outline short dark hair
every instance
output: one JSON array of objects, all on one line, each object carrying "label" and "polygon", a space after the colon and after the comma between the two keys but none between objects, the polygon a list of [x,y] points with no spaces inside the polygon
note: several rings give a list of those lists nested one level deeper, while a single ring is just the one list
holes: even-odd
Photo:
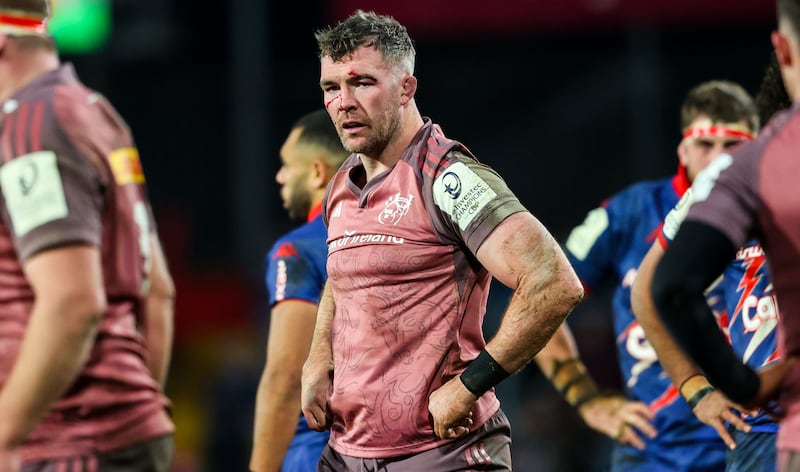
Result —
[{"label": "short dark hair", "polygon": [[390,16],[357,10],[354,14],[336,25],[316,32],[315,37],[318,43],[320,59],[329,57],[336,62],[349,55],[362,46],[378,48],[386,62],[394,66],[406,67],[408,73],[413,73],[416,53],[413,43],[405,27]]},{"label": "short dark hair", "polygon": [[[0,12],[16,14],[42,19],[47,19],[50,15],[50,0],[0,0]],[[54,40],[50,37],[46,35],[42,35],[31,32],[30,34],[20,33],[13,33],[10,38],[20,49],[29,50],[45,49],[51,52],[56,52],[56,46]]]},{"label": "short dark hair", "polygon": [[770,57],[770,61],[765,70],[760,86],[755,98],[755,102],[759,111],[761,122],[766,123],[777,112],[791,107],[792,101],[785,88],[776,54],[773,51]]},{"label": "short dark hair", "polygon": [[752,133],[757,133],[760,127],[760,122],[758,110],[751,96],[739,85],[730,81],[718,80],[713,80],[698,85],[691,89],[684,100],[681,109],[681,130],[686,129],[699,115],[705,115],[714,122],[727,122],[731,123],[745,121]]},{"label": "short dark hair", "polygon": [[788,21],[795,35],[800,34],[800,1],[796,0],[777,0],[777,11],[779,20],[783,19],[783,20]]},{"label": "short dark hair", "polygon": [[0,0],[0,11],[13,11],[38,18],[45,18],[49,17],[50,9],[48,0]]},{"label": "short dark hair", "polygon": [[344,149],[341,140],[331,119],[327,112],[323,108],[303,115],[292,127],[292,129],[302,129],[301,133],[297,141],[298,144],[312,145],[317,146],[325,151],[327,164],[333,168],[338,168],[345,159],[349,156],[349,152]]}]

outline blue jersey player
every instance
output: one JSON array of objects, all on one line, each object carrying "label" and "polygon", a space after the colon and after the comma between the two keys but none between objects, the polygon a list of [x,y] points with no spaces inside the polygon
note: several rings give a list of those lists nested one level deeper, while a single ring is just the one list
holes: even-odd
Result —
[{"label": "blue jersey player", "polygon": [[327,232],[321,217],[321,201],[328,182],[348,154],[343,148],[332,122],[325,111],[321,109],[303,117],[295,124],[281,149],[281,166],[275,179],[281,187],[281,197],[291,219],[306,218],[306,223],[280,238],[270,250],[266,263],[266,281],[271,309],[266,363],[257,394],[253,448],[250,469],[259,472],[315,472],[322,451],[327,442],[328,434],[310,430],[300,408],[300,379],[302,366],[308,353],[315,322],[317,305],[326,280]]},{"label": "blue jersey player", "polygon": [[[675,384],[681,386],[682,395],[694,405],[693,412],[703,422],[715,428],[731,449],[727,454],[727,472],[772,472],[776,470],[775,448],[778,426],[764,411],[744,415],[745,424],[735,406],[725,396],[714,389],[700,372],[677,347],[657,317],[650,293],[655,266],[674,237],[692,202],[694,190],[689,189],[676,207],[667,216],[658,243],[653,245],[640,266],[632,292],[632,303],[636,316],[659,354],[659,358]],[[746,364],[756,370],[772,364],[781,357],[777,342],[778,308],[764,253],[757,241],[753,240],[737,251],[735,258],[726,268],[723,274],[706,293],[721,329],[725,333],[735,352]],[[773,54],[765,72],[755,101],[759,109],[761,121],[765,123],[778,111],[788,108],[792,104],[782,81],[777,57]],[[708,178],[717,172],[717,164],[709,166],[696,180],[695,185],[703,193]],[[711,136],[704,139],[724,139]]]},{"label": "blue jersey player", "polygon": [[[659,233],[661,223],[668,212],[675,206],[694,178],[722,150],[750,137],[759,127],[758,113],[751,97],[737,84],[724,81],[712,81],[698,85],[689,92],[681,108],[682,140],[678,147],[679,169],[674,177],[657,181],[637,183],[616,194],[588,214],[586,220],[572,231],[566,243],[567,253],[575,269],[589,291],[612,280],[616,285],[613,301],[613,317],[619,363],[627,397],[648,405],[651,415],[650,421],[658,433],[653,437],[646,437],[642,448],[620,440],[612,452],[611,471],[724,471],[726,447],[715,431],[697,419],[670,380],[632,311],[630,301],[631,289],[640,263]],[[641,430],[639,418],[631,418],[612,436],[618,439]],[[704,132],[723,137],[719,142],[703,139]]]},{"label": "blue jersey player", "polygon": [[[763,411],[742,415],[735,405],[714,389],[701,373],[680,351],[676,351],[672,339],[663,340],[666,334],[655,314],[649,292],[655,266],[672,240],[693,201],[693,191],[704,191],[707,176],[715,174],[716,164],[712,164],[698,178],[695,184],[667,216],[658,242],[649,251],[639,269],[640,277],[634,287],[632,299],[636,315],[658,351],[663,364],[699,419],[715,428],[730,448],[727,457],[727,472],[775,472],[775,446],[778,425]],[[780,359],[777,343],[778,307],[763,250],[757,241],[752,241],[738,250],[735,258],[708,292],[706,296],[723,301],[712,305],[721,329],[725,333],[737,355],[753,369],[758,370]],[[720,163],[730,156],[722,155]]]}]

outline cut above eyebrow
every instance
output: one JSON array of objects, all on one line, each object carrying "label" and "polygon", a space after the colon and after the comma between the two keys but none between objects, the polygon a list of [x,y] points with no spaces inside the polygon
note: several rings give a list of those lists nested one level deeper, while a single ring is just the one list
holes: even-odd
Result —
[{"label": "cut above eyebrow", "polygon": [[365,79],[372,80],[377,80],[373,75],[365,74],[354,74],[348,76],[348,81],[356,81]]},{"label": "cut above eyebrow", "polygon": [[[349,75],[349,73],[344,82],[349,83],[357,82],[363,80],[368,80],[376,82],[379,80],[373,75],[369,74],[357,74]],[[340,83],[338,81],[330,79],[325,80],[320,80],[320,87],[323,87],[333,85],[337,85]]]}]

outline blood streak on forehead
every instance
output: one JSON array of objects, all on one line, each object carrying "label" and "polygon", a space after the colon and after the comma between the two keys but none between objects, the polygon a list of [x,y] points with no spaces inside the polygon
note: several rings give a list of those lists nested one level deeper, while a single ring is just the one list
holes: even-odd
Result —
[{"label": "blood streak on forehead", "polygon": [[356,77],[360,75],[360,74],[352,70],[351,70],[347,72],[347,75],[351,77]]}]

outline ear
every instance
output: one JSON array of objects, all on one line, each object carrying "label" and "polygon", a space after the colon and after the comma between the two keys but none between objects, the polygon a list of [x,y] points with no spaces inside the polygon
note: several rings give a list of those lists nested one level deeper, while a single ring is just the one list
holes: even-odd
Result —
[{"label": "ear", "polygon": [[784,34],[778,31],[773,31],[771,35],[771,39],[776,55],[779,64],[781,68],[790,67],[792,63],[791,45],[788,37]]},{"label": "ear", "polygon": [[412,75],[410,75],[405,77],[402,81],[402,92],[400,100],[401,105],[405,106],[413,99],[417,88],[417,79]]},{"label": "ear", "polygon": [[679,163],[684,166],[686,166],[688,162],[688,146],[684,140],[680,142],[677,148],[677,152],[679,159]]},{"label": "ear", "polygon": [[309,180],[311,185],[316,189],[325,188],[331,176],[331,170],[322,158],[315,158],[311,164]]}]

